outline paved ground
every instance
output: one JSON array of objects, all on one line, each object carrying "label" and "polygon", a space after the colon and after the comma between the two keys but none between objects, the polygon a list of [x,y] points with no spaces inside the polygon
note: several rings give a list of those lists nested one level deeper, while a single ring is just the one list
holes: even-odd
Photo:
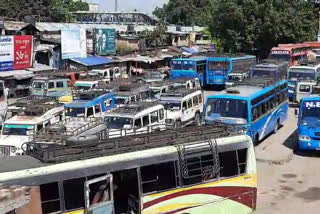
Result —
[{"label": "paved ground", "polygon": [[[275,134],[270,135],[265,139],[255,148],[257,161],[258,179],[258,195],[257,210],[254,214],[302,214],[300,213],[313,214],[320,213],[320,164],[320,152],[305,152],[295,151],[298,136],[296,131],[297,125],[297,119],[294,114],[294,108],[289,108],[289,117],[282,128]],[[217,92],[204,92],[205,96],[211,95]]]}]

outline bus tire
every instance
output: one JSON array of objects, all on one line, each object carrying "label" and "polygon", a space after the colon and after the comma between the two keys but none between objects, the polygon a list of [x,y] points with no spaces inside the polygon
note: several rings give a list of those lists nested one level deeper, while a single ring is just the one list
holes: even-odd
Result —
[{"label": "bus tire", "polygon": [[201,121],[201,117],[199,112],[196,112],[194,120],[194,122],[196,126],[200,126]]}]

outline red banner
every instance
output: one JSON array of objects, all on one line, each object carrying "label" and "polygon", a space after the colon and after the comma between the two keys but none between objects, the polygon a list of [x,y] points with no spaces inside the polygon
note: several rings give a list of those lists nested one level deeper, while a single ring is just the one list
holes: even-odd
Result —
[{"label": "red banner", "polygon": [[32,64],[32,51],[33,37],[31,36],[15,36],[14,39],[14,70],[19,69],[21,69],[30,68]]}]

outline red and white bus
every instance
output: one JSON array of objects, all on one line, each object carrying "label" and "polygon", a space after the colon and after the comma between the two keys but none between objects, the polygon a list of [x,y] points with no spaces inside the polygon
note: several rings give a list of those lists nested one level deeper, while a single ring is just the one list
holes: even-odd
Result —
[{"label": "red and white bus", "polygon": [[311,52],[311,46],[308,44],[304,44],[300,43],[302,44],[279,44],[278,47],[276,47],[272,48],[270,55],[270,58],[275,59],[287,61],[289,62],[289,66],[292,66],[297,64],[299,60],[307,59],[307,57],[310,50]]}]

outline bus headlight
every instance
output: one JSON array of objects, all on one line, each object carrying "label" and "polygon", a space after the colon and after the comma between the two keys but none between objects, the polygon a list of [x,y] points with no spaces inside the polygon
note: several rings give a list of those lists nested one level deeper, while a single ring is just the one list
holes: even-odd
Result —
[{"label": "bus headlight", "polygon": [[302,141],[310,141],[311,140],[309,136],[301,135],[299,135],[299,140]]}]

